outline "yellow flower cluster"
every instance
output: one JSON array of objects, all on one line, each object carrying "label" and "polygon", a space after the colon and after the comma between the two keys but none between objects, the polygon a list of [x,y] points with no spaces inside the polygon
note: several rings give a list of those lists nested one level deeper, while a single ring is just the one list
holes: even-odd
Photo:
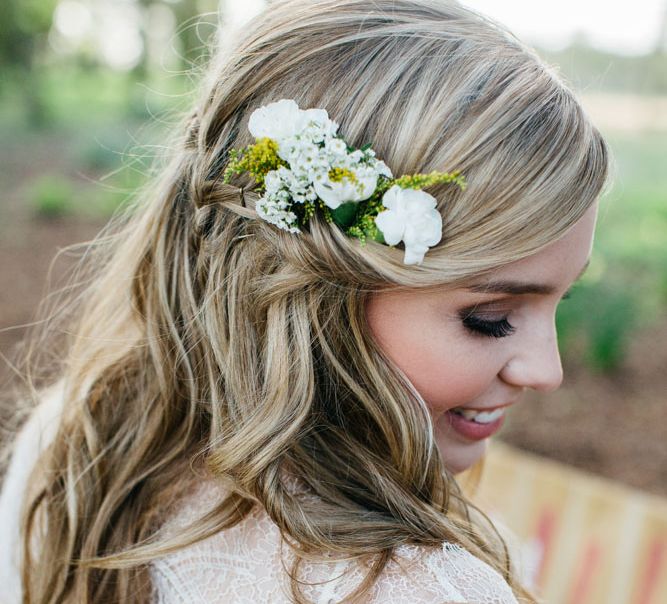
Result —
[{"label": "yellow flower cluster", "polygon": [[288,166],[288,163],[281,159],[277,154],[278,148],[278,143],[272,139],[266,137],[257,140],[256,144],[250,145],[240,152],[234,149],[230,150],[230,161],[225,171],[224,175],[223,182],[229,183],[233,175],[247,172],[251,174],[259,187],[263,187],[265,175],[270,171],[276,169],[281,166]]},{"label": "yellow flower cluster", "polygon": [[418,173],[410,175],[404,175],[393,180],[389,180],[382,184],[382,190],[386,190],[396,184],[402,188],[423,189],[438,184],[444,184],[455,183],[463,190],[465,191],[466,183],[464,178],[459,171],[448,173],[433,171],[427,174]]},{"label": "yellow flower cluster", "polygon": [[364,203],[359,209],[354,224],[346,230],[346,234],[358,238],[362,245],[366,245],[367,236],[381,243],[384,243],[384,238],[381,232],[377,227],[375,223],[375,217],[386,208],[383,206],[381,196],[375,193],[371,198]]},{"label": "yellow flower cluster", "polygon": [[344,168],[334,167],[329,170],[328,175],[329,179],[333,182],[341,182],[346,177],[350,182],[355,183],[357,182],[357,178],[354,172],[348,169]]}]

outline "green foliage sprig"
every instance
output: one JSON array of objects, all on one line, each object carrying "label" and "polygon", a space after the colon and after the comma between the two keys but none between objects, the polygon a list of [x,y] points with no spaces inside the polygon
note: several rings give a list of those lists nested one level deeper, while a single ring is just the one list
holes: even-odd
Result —
[{"label": "green foliage sprig", "polygon": [[381,231],[377,228],[374,218],[385,209],[381,198],[387,190],[396,185],[402,188],[422,189],[439,184],[456,184],[462,191],[466,189],[467,184],[460,171],[444,172],[433,171],[427,174],[421,173],[406,175],[392,179],[380,178],[376,190],[370,198],[357,204],[342,204],[334,213],[339,211],[346,206],[345,212],[349,215],[354,208],[354,215],[344,226],[346,234],[358,238],[364,246],[368,237],[383,244],[385,241]]}]

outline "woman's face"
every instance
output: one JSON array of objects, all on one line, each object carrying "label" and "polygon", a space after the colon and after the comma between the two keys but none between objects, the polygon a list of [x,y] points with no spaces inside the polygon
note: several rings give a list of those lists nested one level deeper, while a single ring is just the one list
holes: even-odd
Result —
[{"label": "woman's face", "polygon": [[587,266],[592,244],[597,208],[596,203],[562,238],[530,257],[511,263],[482,278],[472,287],[434,291],[389,291],[376,294],[369,299],[366,311],[370,329],[382,350],[407,376],[426,402],[433,420],[437,444],[445,464],[451,472],[458,473],[470,467],[485,453],[490,433],[499,430],[503,416],[485,426],[449,411],[456,408],[492,410],[517,403],[527,388],[547,392],[557,389],[563,378],[555,328],[555,313],[558,303]]}]

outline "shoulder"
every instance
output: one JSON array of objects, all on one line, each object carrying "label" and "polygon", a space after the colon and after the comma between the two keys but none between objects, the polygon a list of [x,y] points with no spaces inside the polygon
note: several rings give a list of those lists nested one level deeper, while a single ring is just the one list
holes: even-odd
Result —
[{"label": "shoulder", "polygon": [[19,527],[22,502],[30,473],[40,453],[52,440],[57,430],[62,409],[62,388],[57,386],[45,392],[39,405],[37,405],[13,441],[10,460],[0,493],[0,583],[5,591],[5,596],[9,593],[9,602],[20,601],[21,593],[19,578],[19,562],[20,558]]},{"label": "shoulder", "polygon": [[372,603],[388,602],[395,604],[416,604],[438,602],[489,604],[516,604],[516,599],[508,584],[498,572],[457,544],[446,543],[436,548],[417,546],[402,546],[398,548],[392,560],[379,579],[374,589]]},{"label": "shoulder", "polygon": [[[256,510],[239,524],[208,539],[156,560],[150,565],[157,601],[162,604],[235,602],[242,604],[269,601],[284,604],[291,602],[288,576],[285,571],[293,561],[288,548],[284,547],[279,530],[263,511]],[[459,546],[447,543],[440,547],[400,546],[376,582],[365,602],[369,604],[470,604],[516,604],[516,600],[505,580],[493,569]],[[300,576],[304,581],[304,591],[310,601],[321,604],[341,601],[355,590],[364,578],[365,571],[358,562],[330,558],[323,563],[308,562],[301,567]],[[215,500],[219,501],[220,491],[215,487],[205,487],[198,490],[170,524],[180,527],[196,518]]]},{"label": "shoulder", "polygon": [[[509,586],[496,571],[457,545],[446,543],[439,547],[403,546],[398,548],[364,600],[365,604],[496,604],[518,604]],[[314,572],[311,566],[309,575],[322,587],[313,593],[315,602],[326,604],[343,600],[353,592],[364,580],[366,569],[356,562],[344,565],[339,562],[336,568],[321,568]]]},{"label": "shoulder", "polygon": [[[276,551],[246,551],[249,557],[235,555],[200,546],[196,551],[184,552],[153,564],[151,572],[156,595],[155,601],[161,604],[198,604],[234,601],[238,604],[253,604],[259,601],[268,601],[284,604],[291,602],[288,582]],[[388,566],[377,580],[365,602],[370,604],[518,604],[508,585],[498,573],[479,560],[464,552],[444,546],[436,550],[406,557],[399,555]],[[355,590],[363,579],[363,572],[359,565],[333,561],[325,564],[307,564],[302,568],[305,592],[310,601],[320,604],[328,604],[341,601]]]},{"label": "shoulder", "polygon": [[[160,604],[213,604],[231,602],[239,604],[253,604],[257,602],[272,602],[278,604],[288,604],[289,600],[283,595],[281,555],[281,536],[278,528],[262,510],[255,509],[240,522],[203,540],[182,548],[152,561],[149,568],[154,590],[154,601]],[[222,501],[228,492],[224,485],[215,481],[206,480],[196,487],[164,523],[161,532],[166,537],[185,534],[189,527]]]}]

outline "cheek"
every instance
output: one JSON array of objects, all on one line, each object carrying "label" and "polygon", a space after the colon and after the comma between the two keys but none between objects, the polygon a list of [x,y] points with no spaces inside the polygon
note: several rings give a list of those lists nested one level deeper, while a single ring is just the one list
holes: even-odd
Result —
[{"label": "cheek", "polygon": [[[471,356],[464,353],[460,347],[453,345],[437,352],[434,348],[419,355],[407,355],[398,363],[425,401],[433,414],[440,414],[453,407],[469,403],[486,391],[496,374],[492,363],[482,361],[478,356],[475,363],[471,361]],[[423,362],[414,362],[419,356],[423,357]]]},{"label": "cheek", "polygon": [[368,317],[369,324],[377,342],[385,353],[405,374],[424,399],[435,416],[450,408],[468,403],[486,390],[497,373],[496,361],[489,353],[489,347],[465,334],[454,321],[434,320],[425,312],[408,314],[405,308],[389,314],[378,314],[370,305]]}]

